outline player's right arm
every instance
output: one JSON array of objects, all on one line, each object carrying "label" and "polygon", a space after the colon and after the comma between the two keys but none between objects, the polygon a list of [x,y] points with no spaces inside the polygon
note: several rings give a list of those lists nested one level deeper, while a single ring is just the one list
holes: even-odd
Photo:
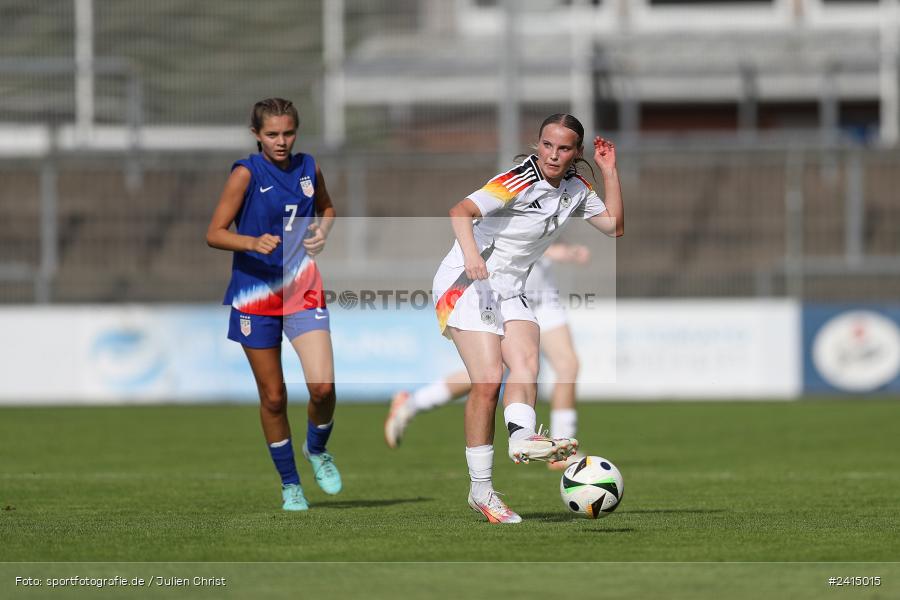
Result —
[{"label": "player's right arm", "polygon": [[466,198],[450,209],[449,213],[454,232],[464,256],[464,264],[467,277],[473,280],[481,280],[489,278],[485,262],[479,251],[474,237],[473,226],[473,220],[482,216],[480,209],[471,199]]},{"label": "player's right arm", "polygon": [[216,208],[211,219],[207,232],[206,239],[208,245],[214,248],[232,251],[252,251],[264,254],[270,254],[278,245],[281,241],[280,237],[268,234],[257,237],[242,235],[229,230],[242,206],[246,192],[251,180],[251,173],[246,167],[237,166],[231,173],[225,185]]},{"label": "player's right arm", "polygon": [[489,215],[513,202],[521,193],[540,178],[536,165],[529,159],[507,171],[497,175],[484,186],[454,206],[450,211],[450,215],[454,232],[464,256],[464,263],[467,276],[472,280],[483,280],[489,277],[484,258],[481,255],[474,238],[473,220]]}]

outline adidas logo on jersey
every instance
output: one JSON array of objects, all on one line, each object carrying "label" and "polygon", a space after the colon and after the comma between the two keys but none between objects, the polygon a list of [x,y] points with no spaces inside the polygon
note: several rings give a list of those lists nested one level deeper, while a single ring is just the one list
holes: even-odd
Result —
[{"label": "adidas logo on jersey", "polygon": [[528,205],[528,208],[538,209],[538,210],[542,209],[542,207],[539,201],[540,200],[535,200],[535,201]]}]

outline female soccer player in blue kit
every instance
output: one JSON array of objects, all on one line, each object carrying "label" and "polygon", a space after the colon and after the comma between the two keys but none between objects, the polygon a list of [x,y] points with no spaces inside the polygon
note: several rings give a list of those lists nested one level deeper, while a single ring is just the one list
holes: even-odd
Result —
[{"label": "female soccer player in blue kit", "polygon": [[[321,172],[311,154],[292,154],[299,122],[297,111],[290,101],[274,97],[255,103],[251,118],[251,131],[256,138],[259,152],[234,163],[207,231],[207,243],[212,247],[233,252],[232,278],[223,303],[232,305],[228,338],[241,344],[248,359],[258,387],[262,428],[275,466],[282,479],[283,510],[300,511],[309,509],[296,467],[287,412],[287,395],[281,360],[282,331],[287,336],[300,359],[309,391],[307,436],[302,452],[311,464],[317,482],[327,494],[338,494],[343,484],[331,455],[324,450],[332,429],[335,406],[334,371],[328,309],[325,305],[321,277],[313,257],[322,251],[336,215]],[[237,231],[229,231],[233,222]]]}]

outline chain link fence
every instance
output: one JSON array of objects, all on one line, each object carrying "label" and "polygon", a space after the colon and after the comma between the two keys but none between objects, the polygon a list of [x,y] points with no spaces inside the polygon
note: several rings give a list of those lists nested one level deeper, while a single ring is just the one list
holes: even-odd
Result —
[{"label": "chain link fence", "polygon": [[[877,3],[861,3],[852,28],[820,29],[830,15],[827,3],[806,15],[739,1],[733,7],[749,17],[727,35],[693,22],[689,12],[657,11],[657,3],[593,1],[533,0],[512,5],[502,0],[273,0],[262,5],[236,1],[4,0],[0,10],[0,302],[206,302],[220,297],[230,271],[228,256],[205,247],[205,229],[232,161],[254,149],[245,129],[253,102],[267,96],[290,97],[301,110],[300,148],[313,152],[321,162],[340,215],[367,219],[370,225],[343,254],[348,265],[364,255],[381,218],[445,216],[448,208],[491,177],[517,151],[526,151],[544,115],[571,110],[583,118],[588,130],[608,132],[619,144],[628,233],[617,244],[617,289],[619,297],[784,296],[818,300],[895,300],[900,294],[900,163],[897,150],[869,148],[879,86],[893,72],[877,65],[882,53]],[[411,245],[409,279],[429,283],[432,263]],[[674,102],[694,102],[690,115],[666,108]],[[732,130],[697,133],[716,120]],[[779,123],[781,138],[766,132]]]}]

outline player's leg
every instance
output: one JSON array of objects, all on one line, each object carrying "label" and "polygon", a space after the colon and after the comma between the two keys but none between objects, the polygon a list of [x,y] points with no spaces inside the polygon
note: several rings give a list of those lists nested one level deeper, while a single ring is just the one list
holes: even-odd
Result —
[{"label": "player's leg", "polygon": [[500,343],[502,358],[508,370],[503,401],[505,407],[519,403],[528,405],[533,409],[536,400],[537,380],[539,365],[539,355],[540,329],[535,322],[520,320],[513,320],[504,322],[504,335]]},{"label": "player's leg", "polygon": [[289,438],[291,434],[287,414],[287,393],[282,371],[280,346],[271,348],[253,348],[245,346],[243,348],[251,367],[257,386],[260,402],[260,419],[265,438],[268,443],[276,443]]},{"label": "player's leg", "polygon": [[468,502],[471,508],[485,516],[491,523],[518,523],[522,519],[507,507],[495,492],[492,481],[494,419],[503,372],[498,334],[481,331],[464,331],[450,326],[450,336],[455,344],[464,363],[472,383],[465,409],[466,458],[471,481]]},{"label": "player's leg", "polygon": [[442,406],[468,393],[471,386],[468,374],[464,369],[439,380],[418,388],[412,392],[401,390],[394,394],[384,426],[385,439],[388,446],[394,449],[398,446],[405,430],[415,415],[418,413]]},{"label": "player's leg", "polygon": [[[576,383],[579,371],[579,363],[569,327],[564,323],[554,328],[541,330],[541,350],[553,369],[556,378],[551,396],[550,427],[550,435],[554,438],[575,438],[577,430],[576,394]],[[580,452],[563,461],[550,462],[548,466],[555,469],[564,469],[574,460],[578,460]]]},{"label": "player's leg", "polygon": [[509,453],[515,462],[527,461],[531,458],[525,450],[519,448],[520,442],[536,435],[536,418],[534,408],[536,399],[537,379],[539,364],[539,349],[540,331],[536,323],[524,320],[509,320],[504,323],[504,335],[500,343],[502,359],[509,371],[505,383],[503,400],[504,410],[504,418],[510,438]]},{"label": "player's leg", "polygon": [[471,382],[471,388],[465,411],[465,424],[466,444],[471,447],[493,443],[494,429],[494,417],[503,373],[500,346],[500,337],[493,333],[478,331],[464,331],[451,327],[450,335],[466,367]]},{"label": "player's leg", "polygon": [[[494,418],[502,377],[502,358],[500,352],[500,338],[503,330],[494,317],[495,295],[486,282],[476,281],[449,305],[449,313],[443,333],[453,341],[466,369],[471,386],[465,409],[466,437],[467,446],[472,447],[493,444]],[[442,302],[451,293],[441,294],[442,280],[454,281],[462,270],[446,270],[442,267],[435,277],[434,292],[436,298],[440,298],[438,312],[440,318]]]},{"label": "player's leg", "polygon": [[281,364],[281,350],[280,346],[265,348],[254,348],[243,346],[255,378],[260,398],[260,418],[264,434],[272,460],[281,478],[282,486],[283,509],[293,511],[306,510],[308,505],[301,488],[292,445],[290,427],[287,416],[287,396]]},{"label": "player's leg", "polygon": [[326,319],[315,319],[327,311],[307,310],[285,318],[285,330],[301,362],[309,393],[307,431],[306,441],[302,451],[312,466],[317,483],[327,494],[337,494],[342,488],[342,481],[332,455],[326,451],[326,445],[333,430],[336,401],[334,382],[334,367],[332,343]]},{"label": "player's leg", "polygon": [[532,459],[541,460],[559,460],[574,452],[578,441],[568,438],[553,439],[536,430],[536,418],[534,407],[536,397],[539,356],[540,330],[535,322],[523,320],[512,320],[504,322],[505,334],[501,343],[501,351],[504,362],[509,369],[504,395],[504,417],[510,437],[509,446],[509,456],[516,462],[527,462]]}]

